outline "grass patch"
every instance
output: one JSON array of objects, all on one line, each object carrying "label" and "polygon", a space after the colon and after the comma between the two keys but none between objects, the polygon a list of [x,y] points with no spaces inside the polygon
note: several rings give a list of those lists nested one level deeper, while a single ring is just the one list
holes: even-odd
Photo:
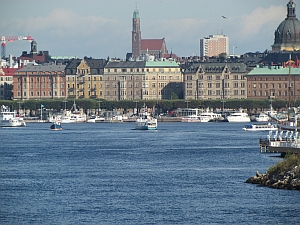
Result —
[{"label": "grass patch", "polygon": [[279,162],[275,165],[273,166],[268,169],[268,173],[271,175],[276,175],[281,173],[282,172],[286,172],[291,170],[298,166],[297,171],[296,169],[297,174],[296,174],[299,179],[300,177],[300,159],[300,155],[296,154],[292,154],[288,153],[283,160],[284,161]]}]

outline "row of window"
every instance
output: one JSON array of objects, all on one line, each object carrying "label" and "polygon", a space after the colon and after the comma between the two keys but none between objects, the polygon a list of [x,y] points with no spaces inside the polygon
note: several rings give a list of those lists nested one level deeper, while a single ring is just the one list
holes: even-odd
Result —
[{"label": "row of window", "polygon": [[[221,90],[209,90],[205,91],[203,90],[199,90],[198,92],[198,96],[206,96],[204,95],[211,96],[223,96],[223,91]],[[245,90],[234,90],[231,94],[231,91],[229,90],[224,90],[224,96],[232,96],[230,95],[237,96],[245,96],[246,94]],[[191,90],[187,90],[187,96],[193,96],[193,91]]]},{"label": "row of window", "polygon": [[[55,96],[57,97],[58,96],[58,92],[56,91],[53,92],[49,91],[48,92],[44,91],[41,92],[37,91],[36,92],[30,91],[29,93],[31,97],[36,96],[46,96],[44,97],[51,96],[49,97]],[[25,90],[23,93],[23,97],[26,97],[27,96],[27,92]],[[21,92],[19,90],[17,93],[18,98],[19,97],[21,96]],[[61,96],[65,96],[65,95],[64,91],[61,91]],[[52,95],[53,94],[55,95]]]},{"label": "row of window", "polygon": [[[270,86],[270,88],[275,88],[275,84],[270,84],[266,83],[263,85],[264,84],[259,83],[261,84],[256,85],[258,84],[253,84],[253,88],[263,88],[264,85],[264,89],[265,88],[269,88],[269,84]],[[288,88],[289,84],[287,83],[279,83],[277,84],[278,88]],[[293,83],[290,83],[290,86],[293,87]]]},{"label": "row of window", "polygon": [[155,72],[158,73],[167,73],[165,72],[172,73],[176,73],[180,72],[180,68],[171,68],[167,69],[163,68],[146,68],[148,69],[141,68],[137,68],[131,69],[123,68],[121,69],[106,69],[108,74],[109,73],[111,72],[118,73],[122,72],[125,73],[129,72],[131,73],[136,72],[140,72],[144,73],[145,71],[149,73]]}]

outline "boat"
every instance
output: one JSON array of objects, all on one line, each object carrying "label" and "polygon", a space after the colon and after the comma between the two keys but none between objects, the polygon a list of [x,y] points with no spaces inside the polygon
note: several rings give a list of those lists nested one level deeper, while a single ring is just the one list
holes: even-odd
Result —
[{"label": "boat", "polygon": [[181,122],[201,122],[200,117],[201,116],[195,115],[189,115],[191,116],[183,117],[181,120]]},{"label": "boat", "polygon": [[57,122],[53,122],[51,126],[50,125],[50,130],[62,130],[61,122],[59,121],[55,121]]},{"label": "boat", "polygon": [[246,131],[274,131],[278,130],[278,126],[276,124],[266,123],[260,123],[262,124],[258,123],[260,124],[248,124],[243,127],[243,130]]},{"label": "boat", "polygon": [[269,132],[266,139],[264,139],[260,138],[260,146],[261,152],[268,152],[295,153],[299,153],[300,151],[300,141],[299,132],[295,131],[297,132],[286,130],[288,131],[280,131],[279,134],[277,130],[273,136],[272,131]]},{"label": "boat", "polygon": [[258,122],[266,122],[270,121],[271,118],[266,114],[263,112],[261,112],[256,118],[255,116],[255,121]]},{"label": "boat", "polygon": [[241,112],[237,112],[233,113],[228,116],[227,117],[228,122],[249,122],[251,121],[250,117],[247,113]]},{"label": "boat", "polygon": [[90,117],[86,122],[89,123],[98,123],[103,122],[106,120],[104,119],[106,118],[95,115],[93,115],[91,116]]},{"label": "boat", "polygon": [[23,118],[18,115],[14,112],[8,111],[6,106],[3,105],[1,108],[0,119],[0,127],[25,127],[26,125],[26,124]]},{"label": "boat", "polygon": [[142,112],[144,113],[139,114],[139,116],[136,121],[136,127],[134,127],[138,130],[157,130],[157,119],[153,117],[152,116],[151,114],[147,112]]},{"label": "boat", "polygon": [[202,113],[199,115],[201,123],[202,122],[217,122],[219,120],[224,120],[224,119],[221,114],[212,112],[205,112],[203,113]]}]

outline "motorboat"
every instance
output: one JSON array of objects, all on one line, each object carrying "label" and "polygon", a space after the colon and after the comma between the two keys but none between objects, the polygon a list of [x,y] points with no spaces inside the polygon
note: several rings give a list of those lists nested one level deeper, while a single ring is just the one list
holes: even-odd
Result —
[{"label": "motorboat", "polygon": [[243,112],[237,112],[233,113],[228,116],[227,117],[228,122],[249,122],[251,121],[250,117],[247,113]]},{"label": "motorboat", "polygon": [[278,130],[278,126],[275,124],[267,123],[263,124],[265,123],[260,124],[260,123],[258,124],[248,124],[243,127],[243,130],[246,131],[274,131]]},{"label": "motorboat", "polygon": [[25,127],[26,125],[26,124],[23,118],[16,114],[16,112],[12,112],[7,110],[7,107],[3,105],[1,108],[0,119],[0,127]]},{"label": "motorboat", "polygon": [[210,122],[224,119],[221,114],[212,112],[205,112],[203,113],[202,113],[199,115],[201,123],[202,122]]},{"label": "motorboat", "polygon": [[191,116],[183,117],[181,120],[181,122],[201,122],[200,117],[201,116],[195,115],[189,115]]},{"label": "motorboat", "polygon": [[95,115],[94,115],[90,116],[90,118],[85,122],[92,123],[96,123],[103,122],[106,120],[104,119],[106,118]]},{"label": "motorboat", "polygon": [[151,114],[147,112],[145,112],[140,114],[136,121],[136,127],[134,127],[138,130],[157,130],[157,119],[151,116]]},{"label": "motorboat", "polygon": [[61,122],[59,121],[55,121],[57,122],[53,122],[51,126],[50,125],[50,130],[62,130]]},{"label": "motorboat", "polygon": [[65,111],[62,116],[61,119],[61,123],[71,123],[86,122],[86,114],[82,113],[78,111],[71,112],[69,111]]},{"label": "motorboat", "polygon": [[263,112],[261,112],[256,118],[255,116],[255,121],[258,122],[266,122],[270,121],[271,118],[268,116],[270,115],[268,115]]}]

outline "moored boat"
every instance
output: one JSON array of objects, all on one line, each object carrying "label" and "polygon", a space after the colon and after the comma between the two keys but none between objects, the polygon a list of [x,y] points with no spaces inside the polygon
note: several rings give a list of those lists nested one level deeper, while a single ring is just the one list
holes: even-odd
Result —
[{"label": "moored boat", "polygon": [[200,117],[201,116],[193,115],[189,115],[191,116],[183,117],[181,120],[181,122],[201,122]]},{"label": "moored boat", "polygon": [[249,122],[251,121],[250,117],[247,113],[241,112],[237,112],[233,113],[228,116],[227,117],[228,122]]},{"label": "moored boat", "polygon": [[26,125],[26,124],[23,118],[18,115],[14,112],[8,111],[6,106],[3,105],[1,108],[0,119],[0,127],[25,127]]}]

